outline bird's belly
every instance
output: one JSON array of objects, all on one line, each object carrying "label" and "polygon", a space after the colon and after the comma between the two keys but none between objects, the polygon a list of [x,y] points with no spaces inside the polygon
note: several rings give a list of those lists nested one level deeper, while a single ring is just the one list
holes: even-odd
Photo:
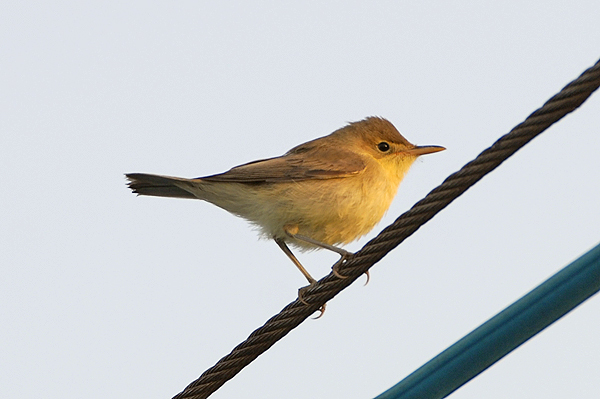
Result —
[{"label": "bird's belly", "polygon": [[[289,238],[283,230],[283,226],[294,225],[298,227],[298,233],[324,243],[332,245],[349,243],[368,233],[381,219],[391,204],[397,188],[387,186],[376,189],[367,190],[359,179],[355,182],[350,182],[351,178],[300,182],[289,185],[286,197],[293,200],[282,202],[276,200],[271,212],[272,218],[262,227],[266,229],[265,233],[273,237]],[[287,240],[298,247],[311,248],[311,246],[296,240]]]},{"label": "bird's belly", "polygon": [[368,233],[381,219],[389,207],[397,190],[398,185],[383,179],[378,185],[367,179],[351,177],[349,178],[313,180],[255,185],[235,183],[208,183],[201,186],[201,190],[196,194],[198,198],[208,201],[236,215],[246,219],[258,227],[264,238],[281,238],[302,249],[311,249],[315,246],[290,238],[283,228],[293,226],[299,228],[297,233],[330,245],[349,243]]}]

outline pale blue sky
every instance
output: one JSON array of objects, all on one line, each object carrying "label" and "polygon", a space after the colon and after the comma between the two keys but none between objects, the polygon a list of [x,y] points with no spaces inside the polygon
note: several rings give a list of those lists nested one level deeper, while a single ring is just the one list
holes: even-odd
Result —
[{"label": "pale blue sky", "polygon": [[[5,1],[0,14],[0,181],[0,398],[170,398],[296,297],[297,289],[306,282],[273,241],[259,241],[247,223],[201,201],[135,197],[125,188],[124,172],[147,172],[192,177],[221,172],[235,165],[284,153],[287,149],[369,115],[386,116],[412,143],[444,145],[449,150],[420,159],[409,173],[385,219],[367,238],[346,247],[355,251],[438,184],[523,119],[600,58],[599,1],[440,2],[223,2]],[[600,241],[600,95],[596,93],[579,110],[548,130],[442,212],[375,267],[368,287],[358,282],[331,301],[322,320],[308,320],[214,394],[213,398],[373,398]],[[600,300],[596,296],[452,395],[456,398],[596,398],[600,353]],[[299,255],[314,277],[326,275],[337,256],[319,252]]]}]

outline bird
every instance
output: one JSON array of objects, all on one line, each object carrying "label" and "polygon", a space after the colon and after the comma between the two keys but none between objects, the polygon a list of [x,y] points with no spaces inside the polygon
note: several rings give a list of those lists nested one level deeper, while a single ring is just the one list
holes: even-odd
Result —
[{"label": "bird", "polygon": [[405,139],[391,122],[381,117],[372,116],[356,122],[352,122],[328,135],[300,144],[281,156],[249,162],[235,167],[223,173],[190,179],[170,176],[141,173],[127,173],[128,185],[135,195],[197,199],[211,203],[255,225],[262,237],[273,239],[309,282],[309,286],[317,283],[290,249],[289,245],[300,250],[328,249],[341,255],[338,265],[352,254],[339,246],[356,240],[371,231],[382,218],[391,204],[406,173],[419,156],[446,150],[441,146],[416,146]]}]

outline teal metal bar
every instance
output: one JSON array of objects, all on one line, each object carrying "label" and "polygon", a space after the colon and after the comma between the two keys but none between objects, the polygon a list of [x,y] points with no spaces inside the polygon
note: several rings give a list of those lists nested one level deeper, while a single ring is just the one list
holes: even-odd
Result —
[{"label": "teal metal bar", "polygon": [[563,269],[533,290],[463,338],[391,388],[374,399],[431,399],[444,398],[497,361],[600,290],[600,243],[597,246]]}]

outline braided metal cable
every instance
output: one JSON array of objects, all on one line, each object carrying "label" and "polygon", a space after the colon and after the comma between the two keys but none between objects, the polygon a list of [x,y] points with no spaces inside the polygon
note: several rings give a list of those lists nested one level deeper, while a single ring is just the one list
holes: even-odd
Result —
[{"label": "braided metal cable", "polygon": [[595,65],[587,70],[578,78],[570,83],[531,115],[457,172],[449,176],[441,185],[437,187],[357,252],[343,263],[338,269],[338,273],[347,277],[342,279],[331,273],[302,292],[303,302],[297,299],[255,331],[244,341],[172,399],[199,399],[206,398],[250,363],[341,291],[357,279],[372,266],[460,195],[522,147],[557,121],[580,106],[600,85],[600,60]]}]

